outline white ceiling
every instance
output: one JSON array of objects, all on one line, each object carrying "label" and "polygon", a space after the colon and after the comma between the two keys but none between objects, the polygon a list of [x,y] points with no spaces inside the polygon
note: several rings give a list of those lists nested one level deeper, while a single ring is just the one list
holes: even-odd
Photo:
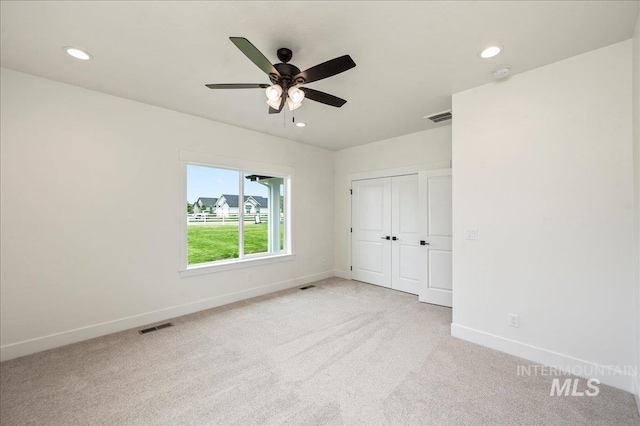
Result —
[{"label": "white ceiling", "polygon": [[[509,65],[515,74],[630,38],[640,5],[637,1],[528,1],[332,2],[187,2],[5,1],[1,2],[1,63],[4,67],[154,105],[331,149],[340,149],[435,127],[421,117],[450,108],[452,93],[493,81],[490,72],[498,66]],[[358,67],[308,86],[349,100],[341,109],[307,101],[296,112],[296,120],[307,122],[307,128],[299,129],[291,124],[291,114],[268,115],[264,90],[208,90],[204,83],[268,83],[268,78],[229,41],[228,36],[246,37],[274,63],[279,46],[293,49],[292,63],[303,69],[344,54],[350,54]],[[63,46],[80,47],[95,57],[86,63],[72,59],[62,51]],[[504,46],[503,53],[490,60],[479,59],[477,53],[492,42]]]}]

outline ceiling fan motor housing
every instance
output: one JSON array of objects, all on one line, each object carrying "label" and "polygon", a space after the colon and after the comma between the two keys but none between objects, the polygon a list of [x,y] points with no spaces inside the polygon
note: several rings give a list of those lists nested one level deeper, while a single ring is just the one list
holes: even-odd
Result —
[{"label": "ceiling fan motor housing", "polygon": [[292,64],[284,63],[274,64],[274,66],[280,75],[280,77],[274,74],[269,76],[273,84],[280,84],[283,88],[288,87],[287,88],[297,84],[302,84],[304,81],[301,76],[294,81],[293,77],[300,74],[300,69]]}]

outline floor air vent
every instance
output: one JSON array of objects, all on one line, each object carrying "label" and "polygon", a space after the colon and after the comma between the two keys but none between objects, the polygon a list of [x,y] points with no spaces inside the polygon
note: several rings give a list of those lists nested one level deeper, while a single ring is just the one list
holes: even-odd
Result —
[{"label": "floor air vent", "polygon": [[450,120],[452,119],[452,114],[450,110],[438,113],[428,116],[424,117],[435,123],[437,123]]},{"label": "floor air vent", "polygon": [[315,288],[315,286],[313,285],[310,285],[300,288],[300,290],[306,290],[310,288]]},{"label": "floor air vent", "polygon": [[169,322],[168,323],[160,324],[160,325],[141,330],[139,330],[139,334],[144,334],[152,332],[158,330],[170,327],[174,326],[173,325],[173,323]]}]

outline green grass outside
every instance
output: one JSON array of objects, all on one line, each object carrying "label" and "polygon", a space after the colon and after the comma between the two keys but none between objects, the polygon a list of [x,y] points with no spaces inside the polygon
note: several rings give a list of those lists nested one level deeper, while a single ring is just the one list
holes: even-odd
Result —
[{"label": "green grass outside", "polygon": [[[188,233],[188,265],[220,260],[236,258],[239,256],[238,249],[238,225],[217,225],[203,226],[193,225],[187,227]],[[268,252],[268,225],[265,223],[260,225],[250,224],[245,224],[244,229],[244,250],[245,254]],[[281,224],[280,235],[281,239],[280,246],[283,247],[284,228]]]}]

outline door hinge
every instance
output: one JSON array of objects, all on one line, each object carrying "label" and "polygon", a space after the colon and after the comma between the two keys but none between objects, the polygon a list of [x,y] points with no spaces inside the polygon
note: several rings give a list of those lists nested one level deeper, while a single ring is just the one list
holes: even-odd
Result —
[{"label": "door hinge", "polygon": [[350,190],[350,194],[353,194],[353,190],[351,188]]},{"label": "door hinge", "polygon": [[354,228],[350,228],[350,232],[354,232],[351,230]]},{"label": "door hinge", "polygon": [[351,272],[353,269],[352,265],[350,268]]}]

